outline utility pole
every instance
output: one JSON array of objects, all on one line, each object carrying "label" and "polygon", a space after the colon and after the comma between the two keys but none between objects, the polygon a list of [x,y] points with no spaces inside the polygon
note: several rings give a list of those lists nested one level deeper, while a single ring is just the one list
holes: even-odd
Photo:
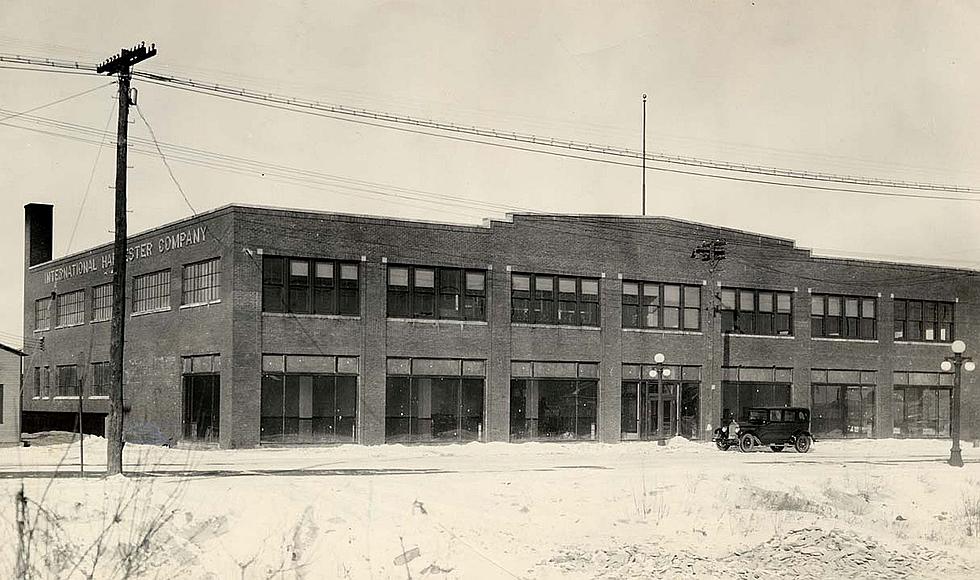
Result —
[{"label": "utility pole", "polygon": [[[717,275],[721,262],[726,259],[726,251],[727,241],[718,237],[713,240],[705,240],[692,250],[691,259],[698,259],[707,263],[706,296],[711,302],[710,306],[703,309],[707,328],[704,334],[707,353],[707,362],[704,366],[705,371],[702,376],[702,381],[710,381],[712,394],[717,384],[717,398],[723,401],[722,382],[725,346],[729,337],[718,322],[721,309],[721,289],[716,285]],[[705,412],[705,403],[716,405],[715,396],[707,397],[699,396],[699,417],[698,431],[700,432]],[[716,342],[722,342],[722,361],[716,361]],[[715,376],[715,369],[722,372]],[[710,431],[710,423],[704,431]],[[725,420],[721,415],[721,423]]]},{"label": "utility pole", "polygon": [[125,299],[127,238],[127,155],[128,113],[131,102],[130,95],[131,66],[156,55],[154,44],[148,50],[144,43],[131,49],[121,49],[120,53],[103,62],[97,69],[97,73],[116,74],[118,81],[117,158],[115,188],[115,231],[113,257],[113,294],[110,351],[110,389],[107,434],[107,475],[113,475],[123,473],[123,390]]},{"label": "utility pole", "polygon": [[646,140],[645,136],[646,132],[646,108],[647,94],[643,92],[642,97],[642,153],[641,157],[642,163],[642,180],[641,184],[642,206],[642,216],[646,216]]}]

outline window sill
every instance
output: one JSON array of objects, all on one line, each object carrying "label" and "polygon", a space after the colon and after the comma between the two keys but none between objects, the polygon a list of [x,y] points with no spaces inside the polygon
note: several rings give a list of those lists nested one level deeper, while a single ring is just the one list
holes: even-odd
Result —
[{"label": "window sill", "polygon": [[87,398],[90,400],[107,400],[109,399],[108,395],[92,395]]},{"label": "window sill", "polygon": [[270,312],[262,312],[263,316],[279,317],[286,318],[304,318],[313,319],[336,320],[359,320],[361,319],[360,315],[319,314],[303,313],[292,313]]},{"label": "window sill", "polygon": [[218,304],[222,303],[220,299],[215,300],[204,302],[199,302],[187,304],[183,304],[178,308],[181,310],[209,306]]},{"label": "window sill", "polygon": [[111,317],[109,318],[95,320],[91,320],[90,323],[93,324],[102,323],[111,321]]},{"label": "window sill", "polygon": [[65,395],[59,395],[52,398],[55,400],[77,400],[81,397],[76,395],[75,396]]},{"label": "window sill", "polygon": [[795,340],[796,337],[791,335],[772,335],[750,334],[734,333],[728,332],[730,333],[723,333],[729,336],[734,337],[756,338],[765,339]]},{"label": "window sill", "polygon": [[443,319],[415,318],[390,317],[386,319],[390,322],[417,323],[437,325],[445,324],[456,325],[464,325],[485,326],[489,325],[487,321],[475,320]]},{"label": "window sill", "polygon": [[63,329],[81,326],[84,326],[85,322],[81,322],[79,323],[71,324],[59,325],[54,328],[56,329]]},{"label": "window sill", "polygon": [[50,331],[50,327],[41,329],[36,329],[32,332],[35,334],[39,334],[45,332]]},{"label": "window sill", "polygon": [[879,341],[875,339],[861,339],[849,338],[827,337],[813,337],[810,339],[814,341],[829,342],[839,342],[854,343],[875,344],[879,344]]},{"label": "window sill", "polygon": [[938,346],[943,346],[947,347],[952,344],[953,341],[924,341],[901,340],[895,339],[894,344],[913,345]]},{"label": "window sill", "polygon": [[574,330],[597,331],[601,331],[601,327],[597,326],[586,326],[572,325],[550,324],[528,323],[518,322],[512,322],[511,327],[541,328],[539,329],[565,329]]},{"label": "window sill", "polygon": [[130,314],[131,317],[136,317],[165,312],[168,312],[172,310],[172,308],[168,306],[168,307],[136,312]]},{"label": "window sill", "polygon": [[648,333],[661,334],[692,335],[703,336],[703,332],[696,330],[672,329],[642,328],[634,328],[631,327],[627,328],[622,328],[624,332]]}]

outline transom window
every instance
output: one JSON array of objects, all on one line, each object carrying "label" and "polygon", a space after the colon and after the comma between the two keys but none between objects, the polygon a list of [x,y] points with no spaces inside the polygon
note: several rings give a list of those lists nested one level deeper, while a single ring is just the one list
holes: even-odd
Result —
[{"label": "transom window", "polygon": [[110,320],[112,311],[112,299],[113,295],[111,283],[105,284],[93,287],[92,292],[92,322],[97,322]]},{"label": "transom window", "polygon": [[699,286],[691,285],[666,284],[653,282],[635,282],[625,281],[623,285],[623,328],[656,328],[698,330],[701,324],[700,316],[701,296]]},{"label": "transom window", "polygon": [[722,332],[759,335],[792,335],[792,294],[788,292],[731,288],[723,288],[721,300]]},{"label": "transom window", "polygon": [[954,303],[946,302],[900,299],[894,299],[894,336],[895,340],[949,342],[954,340]]},{"label": "transom window", "polygon": [[56,324],[58,327],[84,324],[84,290],[79,290],[58,295],[57,304],[57,319]]},{"label": "transom window", "polygon": [[45,330],[49,330],[50,326],[50,310],[52,302],[51,298],[44,298],[35,301],[35,321],[34,330],[38,331]]},{"label": "transom window", "polygon": [[134,314],[144,312],[169,309],[171,292],[170,275],[170,269],[133,277],[133,303],[132,310]]},{"label": "transom window", "polygon": [[537,274],[512,274],[512,322],[600,327],[599,310],[599,279]]},{"label": "transom window", "polygon": [[872,298],[848,296],[813,294],[811,308],[812,337],[834,337],[858,339],[874,339],[876,335],[876,300]]},{"label": "transom window", "polygon": [[308,314],[334,314],[356,316],[360,313],[359,296],[359,270],[357,262],[291,258],[265,256],[263,260],[263,311]]},{"label": "transom window", "polygon": [[183,266],[182,287],[182,304],[203,304],[219,300],[220,282],[220,258],[212,259]]},{"label": "transom window", "polygon": [[388,267],[387,305],[387,317],[430,319],[486,320],[486,271],[439,267],[395,265]]}]

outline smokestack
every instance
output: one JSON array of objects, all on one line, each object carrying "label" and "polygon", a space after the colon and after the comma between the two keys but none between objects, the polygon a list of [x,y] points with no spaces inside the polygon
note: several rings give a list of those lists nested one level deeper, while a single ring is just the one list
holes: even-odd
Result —
[{"label": "smokestack", "polygon": [[52,260],[53,234],[53,205],[48,204],[30,203],[25,206],[25,252],[26,268]]}]

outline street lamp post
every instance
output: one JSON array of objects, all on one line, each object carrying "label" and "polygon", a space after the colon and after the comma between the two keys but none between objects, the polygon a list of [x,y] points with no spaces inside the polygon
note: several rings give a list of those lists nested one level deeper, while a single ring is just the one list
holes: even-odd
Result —
[{"label": "street lamp post", "polygon": [[975,370],[976,365],[972,358],[963,356],[967,345],[961,340],[955,340],[950,347],[954,354],[950,357],[945,357],[940,366],[943,371],[954,370],[954,386],[952,396],[951,430],[952,446],[948,464],[959,468],[964,465],[962,458],[960,444],[961,384],[961,369],[965,368],[968,372]]},{"label": "street lamp post", "polygon": [[661,353],[657,353],[654,357],[654,369],[651,370],[651,375],[655,374],[657,378],[657,435],[658,443],[662,445],[665,444],[663,436],[664,427],[663,422],[663,379],[670,376],[671,370],[664,365],[665,359],[665,355]]}]

